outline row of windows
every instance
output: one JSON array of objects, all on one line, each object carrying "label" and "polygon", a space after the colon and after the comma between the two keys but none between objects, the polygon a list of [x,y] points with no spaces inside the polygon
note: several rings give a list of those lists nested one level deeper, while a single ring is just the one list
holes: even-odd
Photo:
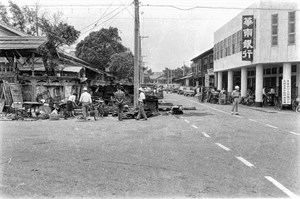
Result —
[{"label": "row of windows", "polygon": [[[242,51],[242,30],[241,30],[226,38],[218,43],[214,45],[214,60],[217,60],[222,58],[239,52]],[[296,22],[296,13],[295,11],[293,12],[289,12],[288,15],[288,45],[291,45],[295,44],[295,40],[296,28],[295,26]],[[278,22],[279,19],[278,14],[272,14],[271,17],[271,42],[272,46],[277,46],[278,44],[278,27],[279,23]],[[253,42],[253,46],[255,50],[256,39],[255,28],[256,23],[254,22]]]},{"label": "row of windows", "polygon": [[[295,32],[296,16],[296,12],[289,12],[288,15],[288,44],[291,45],[295,44]],[[277,46],[278,44],[278,28],[281,28],[277,26],[279,25],[278,21],[279,19],[278,14],[273,14],[271,17],[271,42],[272,46]]]},{"label": "row of windows", "polygon": [[[230,55],[235,54],[241,51],[242,51],[242,30],[239,31],[226,38],[218,43],[214,45],[214,60],[217,60]],[[255,38],[256,40],[255,32],[255,28],[254,26],[253,37],[253,46],[255,49]]]}]

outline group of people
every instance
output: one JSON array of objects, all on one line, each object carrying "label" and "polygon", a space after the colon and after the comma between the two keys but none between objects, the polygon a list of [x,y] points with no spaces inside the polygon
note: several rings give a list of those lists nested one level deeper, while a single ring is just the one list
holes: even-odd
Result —
[{"label": "group of people", "polygon": [[[114,100],[116,107],[117,105],[118,120],[121,121],[123,120],[123,113],[125,102],[125,96],[126,96],[124,91],[122,91],[122,87],[119,83],[116,88],[117,88],[117,90],[114,94]],[[83,92],[81,95],[78,102],[82,104],[83,120],[87,120],[89,107],[92,103],[92,100],[91,95],[88,91],[87,87],[82,88]],[[139,108],[138,114],[136,118],[136,120],[140,120],[142,116],[145,120],[147,120],[147,116],[144,109],[145,105],[145,101],[146,97],[143,88],[139,88],[138,108]],[[76,93],[74,93],[68,98],[67,103],[67,113],[70,117],[75,116],[74,112],[74,108],[77,106],[76,103]]]}]

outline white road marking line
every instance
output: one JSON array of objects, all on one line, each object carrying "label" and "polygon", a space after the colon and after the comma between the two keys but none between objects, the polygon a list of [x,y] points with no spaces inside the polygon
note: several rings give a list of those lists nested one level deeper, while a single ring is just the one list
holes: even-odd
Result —
[{"label": "white road marking line", "polygon": [[249,118],[250,121],[257,122],[256,120],[250,119]]},{"label": "white road marking line", "polygon": [[194,125],[191,126],[193,127],[197,129],[198,129],[198,127]]},{"label": "white road marking line", "polygon": [[204,132],[201,133],[204,135],[204,136],[209,138],[210,136]]},{"label": "white road marking line", "polygon": [[265,125],[268,126],[272,128],[278,129],[278,127],[267,124]]},{"label": "white road marking line", "polygon": [[300,134],[298,133],[292,132],[288,132],[292,134],[299,135],[300,137]]},{"label": "white road marking line", "polygon": [[299,196],[298,196],[289,190],[277,181],[271,177],[269,176],[265,176],[265,178],[271,182],[277,187],[289,196],[289,197],[294,198],[299,198]]},{"label": "white road marking line", "polygon": [[[198,102],[196,102],[192,100],[186,99],[187,101],[191,101],[191,102],[199,104],[206,107],[217,111],[220,112],[224,113],[228,115],[230,115],[232,114],[224,111],[222,111],[218,109],[213,108],[209,106],[207,106]],[[182,98],[182,97],[181,96],[181,98]]]},{"label": "white road marking line", "polygon": [[241,116],[235,115],[234,114],[235,117],[242,118]]},{"label": "white road marking line", "polygon": [[250,167],[254,167],[254,165],[248,161],[241,157],[235,157],[238,159],[246,165]]},{"label": "white road marking line", "polygon": [[230,149],[219,143],[214,143],[217,145],[227,151],[230,151]]},{"label": "white road marking line", "polygon": [[184,120],[185,122],[190,123],[188,120]]}]

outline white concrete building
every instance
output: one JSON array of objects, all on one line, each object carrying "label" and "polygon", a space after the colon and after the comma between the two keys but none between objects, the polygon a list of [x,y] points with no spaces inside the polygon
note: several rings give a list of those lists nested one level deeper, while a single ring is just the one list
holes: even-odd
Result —
[{"label": "white concrete building", "polygon": [[[264,86],[267,90],[273,87],[281,97],[283,92],[283,98],[293,98],[300,95],[300,5],[300,1],[296,0],[278,1],[262,0],[258,3],[256,3],[246,9],[214,33],[214,71],[216,74],[218,82],[218,89],[226,88],[230,93],[236,85],[240,85],[242,96],[245,96],[248,88],[252,88],[255,93],[256,106],[261,106],[262,102],[262,90]],[[242,61],[243,54],[241,49],[246,46],[242,39],[246,32],[242,32],[243,20],[244,15],[253,15],[253,42],[248,48],[253,51],[253,61]],[[291,87],[282,86],[282,80],[287,80]],[[290,92],[290,95],[286,95],[286,91]]]}]

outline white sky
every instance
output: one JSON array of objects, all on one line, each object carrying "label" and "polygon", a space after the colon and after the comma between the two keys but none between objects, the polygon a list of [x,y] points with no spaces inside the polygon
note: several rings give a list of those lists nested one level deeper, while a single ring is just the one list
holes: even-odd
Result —
[{"label": "white sky", "polygon": [[[141,4],[140,11],[141,36],[147,36],[142,41],[142,53],[146,66],[154,71],[161,71],[166,67],[174,69],[183,65],[183,63],[190,66],[190,60],[207,50],[213,47],[213,36],[214,32],[242,11],[242,9],[247,7],[257,0],[140,0]],[[89,32],[112,26],[118,28],[123,44],[134,52],[134,5],[127,6],[134,0],[32,0],[11,0],[19,5],[33,5],[37,2],[41,7],[42,10],[47,10],[53,13],[58,10],[63,12],[63,17],[68,24],[72,25],[82,33],[79,41],[89,34]],[[147,4],[152,5],[172,5],[181,8],[191,8],[197,6],[214,8],[201,8],[189,10],[183,10],[167,7],[158,7],[146,6]],[[216,9],[216,7],[233,8],[241,8],[239,9]],[[8,5],[8,0],[1,0],[4,4]],[[94,23],[99,20],[98,25],[94,28]]]}]

